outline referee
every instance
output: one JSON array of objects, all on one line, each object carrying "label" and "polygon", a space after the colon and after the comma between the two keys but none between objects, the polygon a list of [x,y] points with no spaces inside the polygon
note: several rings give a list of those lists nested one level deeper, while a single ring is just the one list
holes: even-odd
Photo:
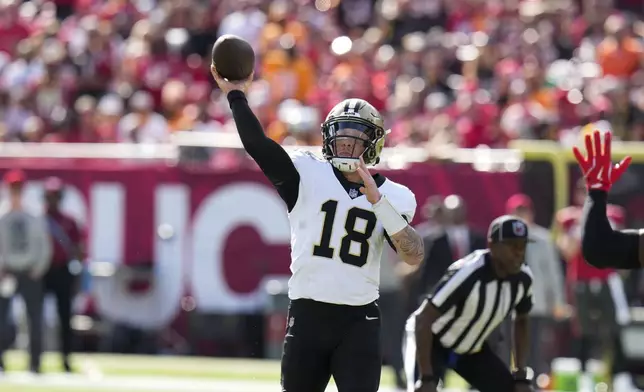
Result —
[{"label": "referee", "polygon": [[[439,381],[443,379],[446,369],[453,369],[480,392],[510,392],[529,391],[531,382],[527,375],[526,366],[529,343],[528,314],[532,307],[532,275],[524,260],[528,236],[528,225],[516,216],[505,215],[496,219],[491,223],[488,233],[488,249],[476,251],[452,264],[429,296],[407,322],[404,358],[408,384],[408,392],[435,392]],[[512,373],[500,358],[496,356],[486,342],[489,335],[513,310],[517,312],[514,322],[514,355],[516,370]]]}]

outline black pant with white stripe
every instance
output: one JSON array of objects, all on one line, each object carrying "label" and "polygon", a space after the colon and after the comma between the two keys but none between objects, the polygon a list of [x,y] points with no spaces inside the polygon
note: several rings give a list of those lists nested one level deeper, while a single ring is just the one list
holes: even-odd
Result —
[{"label": "black pant with white stripe", "polygon": [[286,334],[281,364],[281,383],[283,392],[324,392],[332,375],[339,392],[377,392],[379,387],[382,363],[380,337],[380,312],[375,302],[364,306],[335,305],[306,299],[291,300],[289,309]]},{"label": "black pant with white stripe", "polygon": [[[434,336],[432,343],[432,363],[434,376],[444,380],[444,376],[447,369],[453,369],[475,389],[481,392],[514,392],[514,382],[511,372],[505,363],[495,354],[487,343],[483,344],[481,351],[471,354],[459,355],[442,346],[439,340]],[[404,358],[406,375],[408,383],[407,392],[413,392],[415,383],[419,378],[416,363],[416,345],[414,331],[407,330],[404,345]]]}]

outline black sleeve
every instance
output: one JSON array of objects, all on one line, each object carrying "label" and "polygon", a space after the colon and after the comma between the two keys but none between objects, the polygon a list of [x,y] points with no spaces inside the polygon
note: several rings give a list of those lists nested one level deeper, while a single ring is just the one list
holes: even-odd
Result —
[{"label": "black sleeve", "polygon": [[279,144],[266,136],[260,123],[248,104],[245,94],[240,91],[231,91],[227,96],[236,126],[245,150],[255,161],[266,176],[276,188],[281,197],[286,203],[290,212],[295,205],[298,197],[300,177],[296,167],[287,153]]},{"label": "black sleeve", "polygon": [[528,314],[531,310],[533,306],[532,284],[532,280],[528,280],[528,281],[524,283],[519,283],[525,285],[525,293],[523,297],[520,301],[515,307],[516,312],[520,315],[524,314]]},{"label": "black sleeve", "polygon": [[607,195],[606,191],[591,190],[584,206],[582,244],[582,251],[584,259],[590,264],[598,268],[635,269],[641,268],[639,257],[640,234],[632,231],[613,231],[607,216]]}]

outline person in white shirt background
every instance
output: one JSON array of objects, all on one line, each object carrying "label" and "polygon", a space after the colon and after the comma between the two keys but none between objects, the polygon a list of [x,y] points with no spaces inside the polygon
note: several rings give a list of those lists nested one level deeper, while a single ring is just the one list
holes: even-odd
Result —
[{"label": "person in white shirt background", "polygon": [[[7,196],[0,206],[0,337],[6,336],[9,325],[8,317],[10,307],[14,294],[20,294],[25,304],[28,320],[30,361],[29,368],[32,373],[39,373],[43,348],[43,308],[44,294],[43,277],[49,268],[51,260],[52,246],[44,214],[23,203],[23,189],[26,182],[26,175],[20,170],[11,170],[4,174],[4,182],[7,188]],[[0,345],[0,373],[4,372],[3,355],[4,345]]]},{"label": "person in white shirt background", "polygon": [[139,143],[158,143],[167,141],[169,138],[169,133],[168,124],[164,116],[153,111],[153,99],[149,92],[138,91],[130,98],[129,105],[132,111],[126,115],[120,120],[118,128],[119,138],[120,142]]}]

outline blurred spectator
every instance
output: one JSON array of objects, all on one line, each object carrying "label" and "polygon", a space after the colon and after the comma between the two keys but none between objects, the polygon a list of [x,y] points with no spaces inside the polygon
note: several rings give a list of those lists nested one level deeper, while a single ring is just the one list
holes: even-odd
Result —
[{"label": "blurred spectator", "polygon": [[55,297],[59,321],[60,347],[64,371],[71,372],[70,357],[73,347],[73,332],[71,327],[72,309],[72,301],[78,284],[77,280],[82,268],[80,262],[82,255],[81,231],[76,221],[61,211],[60,206],[64,197],[64,185],[58,177],[50,177],[45,182],[44,198],[46,209],[46,217],[48,225],[48,233],[53,245],[53,252],[50,267],[45,276],[45,291],[53,293]]},{"label": "blurred spectator", "polygon": [[443,220],[436,222],[433,228],[425,238],[425,260],[420,266],[419,290],[416,295],[425,294],[437,283],[450,265],[455,261],[478,249],[484,249],[486,245],[486,238],[468,225],[466,208],[464,200],[459,195],[449,195],[443,200],[441,208],[434,213],[440,213]]},{"label": "blurred spectator", "polygon": [[95,131],[99,141],[108,142],[116,142],[118,131],[118,125],[124,113],[124,104],[122,99],[116,94],[110,94],[102,97],[97,106],[97,114],[94,118]]},{"label": "blurred spectator", "polygon": [[[3,289],[0,298],[0,336],[4,336],[8,323],[8,311],[15,291],[20,294],[26,306],[29,330],[30,371],[34,373],[40,373],[41,359],[43,348],[42,336],[43,332],[43,310],[44,292],[43,277],[49,268],[52,250],[46,223],[42,216],[32,211],[23,204],[23,189],[26,180],[24,172],[17,170],[12,170],[5,174],[4,181],[8,189],[8,194],[0,209],[0,276]],[[0,372],[5,368],[2,359],[4,347],[0,346]]]},{"label": "blurred spectator", "polygon": [[424,237],[428,236],[444,229],[445,219],[445,214],[443,206],[443,197],[435,195],[427,198],[427,199],[421,209],[423,221],[415,226],[415,230]]},{"label": "blurred spectator", "polygon": [[633,75],[644,63],[644,53],[641,40],[633,36],[631,28],[627,23],[626,19],[621,15],[612,15],[605,21],[605,38],[602,40],[597,49],[597,60],[602,69],[604,75],[608,75],[623,78],[627,78]]},{"label": "blurred spectator", "polygon": [[[549,139],[568,145],[577,141],[585,126],[594,127],[602,120],[621,140],[644,140],[644,22],[639,1],[623,0],[589,7],[584,1],[548,2],[543,0],[490,2],[474,0],[380,0],[320,1],[250,0],[207,2],[154,0],[138,2],[104,2],[60,0],[45,2],[2,1],[0,12],[0,29],[5,37],[0,45],[0,113],[5,114],[0,129],[4,141],[111,142],[166,142],[175,131],[221,129],[231,131],[230,112],[209,76],[210,46],[221,34],[235,34],[246,38],[256,50],[256,85],[251,88],[253,105],[270,137],[285,144],[319,145],[319,124],[333,104],[350,96],[367,99],[384,114],[391,131],[388,146],[426,146],[430,151],[450,147],[506,147],[512,139]],[[243,161],[222,151],[211,151],[208,164],[231,167]],[[315,119],[305,124],[294,120],[297,116]],[[282,112],[296,104],[298,109],[285,116]]]},{"label": "blurred spectator", "polygon": [[120,120],[118,127],[119,139],[121,142],[142,143],[151,143],[164,142],[168,140],[168,124],[165,118],[160,114],[153,111],[154,104],[152,97],[149,93],[142,91],[137,91],[130,99],[129,104],[131,111]]},{"label": "blurred spectator", "polygon": [[531,199],[527,195],[521,194],[515,194],[506,201],[506,213],[518,216],[528,223],[531,240],[526,251],[526,262],[532,271],[534,277],[533,286],[534,305],[530,314],[531,320],[532,344],[530,350],[531,360],[529,361],[536,375],[543,374],[550,374],[550,363],[557,356],[553,346],[555,329],[554,321],[563,319],[569,315],[569,310],[566,304],[563,275],[558,254],[551,237],[550,231],[534,223],[534,212]]},{"label": "blurred spectator", "polygon": [[[256,50],[259,46],[259,40],[263,29],[267,22],[267,16],[262,10],[257,7],[257,1],[250,1],[244,0],[222,4],[220,7],[227,15],[221,19],[218,32],[218,36],[229,34],[237,35],[247,40]],[[279,5],[273,7],[286,7],[286,1],[274,3]],[[212,45],[213,41],[207,44]]]},{"label": "blurred spectator", "polygon": [[486,248],[486,237],[480,233],[469,225],[467,219],[467,208],[464,200],[461,196],[455,195],[448,195],[443,202],[447,224],[446,231],[453,261],[458,260],[476,250]]},{"label": "blurred spectator", "polygon": [[0,51],[13,55],[18,43],[30,35],[30,28],[19,18],[19,2],[15,0],[3,1],[0,5],[0,33],[3,38],[0,42]]},{"label": "blurred spectator", "polygon": [[[425,249],[429,250],[435,239],[444,235],[446,220],[442,196],[435,195],[427,198],[422,208],[422,221],[414,227],[423,237]],[[425,263],[410,269],[406,264],[402,263],[399,270],[402,281],[402,294],[404,302],[404,315],[406,319],[412,312],[416,310],[419,304],[419,299],[422,294],[426,292],[429,288],[423,286],[422,276]]]}]

